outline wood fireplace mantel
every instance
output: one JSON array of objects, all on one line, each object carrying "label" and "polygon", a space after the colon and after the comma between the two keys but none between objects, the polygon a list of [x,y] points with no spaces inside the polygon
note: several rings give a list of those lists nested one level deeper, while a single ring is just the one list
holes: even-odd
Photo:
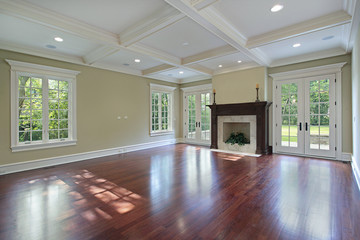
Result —
[{"label": "wood fireplace mantel", "polygon": [[211,110],[211,149],[218,149],[218,116],[225,116],[248,115],[256,115],[256,154],[267,154],[271,153],[271,149],[269,149],[269,108],[272,102],[263,101],[259,102],[238,103],[234,104],[218,104],[208,105]]}]

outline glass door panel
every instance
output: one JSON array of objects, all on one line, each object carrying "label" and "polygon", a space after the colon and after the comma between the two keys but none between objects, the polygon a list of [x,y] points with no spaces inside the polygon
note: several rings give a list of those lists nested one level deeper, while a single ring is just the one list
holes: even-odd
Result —
[{"label": "glass door panel", "polygon": [[197,125],[196,118],[196,95],[194,94],[187,96],[188,108],[187,110],[188,114],[188,121],[187,138],[190,139],[196,139],[196,129]]},{"label": "glass door panel", "polygon": [[205,105],[210,105],[210,93],[202,93],[200,94],[201,104],[201,128],[201,140],[206,141],[210,141],[210,120],[211,116],[210,108]]},{"label": "glass door panel", "polygon": [[306,94],[306,104],[305,108],[306,118],[306,122],[309,122],[309,131],[306,131],[306,139],[305,148],[307,153],[315,155],[328,156],[335,156],[335,131],[334,127],[335,113],[334,98],[335,94],[332,85],[336,78],[332,75],[331,75],[320,78],[308,78],[305,83],[307,89]]},{"label": "glass door panel", "polygon": [[279,148],[282,151],[300,152],[302,149],[300,142],[301,137],[300,132],[302,127],[299,120],[299,114],[301,114],[301,107],[299,107],[299,92],[301,92],[301,86],[297,83],[293,81],[284,81],[277,87],[277,94],[280,98],[278,101],[277,106],[281,106],[281,108],[277,107],[278,111],[276,115],[280,117],[280,125],[278,129],[280,129],[277,136],[281,136],[277,140]]}]

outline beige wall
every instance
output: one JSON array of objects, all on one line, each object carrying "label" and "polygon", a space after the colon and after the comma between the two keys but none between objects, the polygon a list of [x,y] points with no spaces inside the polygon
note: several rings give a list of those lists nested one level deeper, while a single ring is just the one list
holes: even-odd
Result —
[{"label": "beige wall", "polygon": [[259,99],[263,101],[264,99],[264,94],[266,74],[266,67],[259,67],[245,70],[228,73],[214,76],[212,83],[214,89],[216,89],[216,103],[221,104],[231,103],[252,102],[256,100],[256,83],[259,83],[260,87],[259,92]]},{"label": "beige wall", "polygon": [[353,125],[353,157],[359,169],[360,165],[360,25],[359,27],[352,54],[352,101],[353,105],[352,107],[353,113],[352,117]]},{"label": "beige wall", "polygon": [[[268,74],[272,74],[276,73],[289,71],[320,66],[344,62],[348,62],[342,69],[342,130],[343,140],[342,144],[343,152],[352,153],[352,135],[351,118],[352,112],[351,108],[352,104],[351,91],[351,55],[350,54],[328,58],[317,60],[277,67],[271,68],[268,69]],[[272,100],[272,80],[269,76],[269,86],[268,92]]]},{"label": "beige wall", "polygon": [[[179,107],[179,88],[175,90],[175,135],[171,135],[154,137],[149,136],[149,125],[150,118],[149,99],[150,97],[149,88],[149,82],[178,87],[180,86],[176,84],[168,83],[132,75],[125,74],[57,61],[23,54],[0,50],[0,110],[2,114],[0,116],[0,165],[9,164],[58,156],[93,151],[149,142],[159,141],[178,137],[181,123]],[[77,126],[78,142],[76,146],[63,147],[41,150],[37,150],[14,153],[10,151],[10,67],[3,59],[9,59],[80,71],[77,80]],[[128,116],[128,120],[117,120],[117,116],[122,116]]]}]

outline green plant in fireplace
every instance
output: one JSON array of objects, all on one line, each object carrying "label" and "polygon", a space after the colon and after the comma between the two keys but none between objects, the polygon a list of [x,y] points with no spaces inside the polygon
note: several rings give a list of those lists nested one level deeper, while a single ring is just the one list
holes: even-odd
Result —
[{"label": "green plant in fireplace", "polygon": [[230,136],[226,141],[225,143],[233,145],[236,144],[240,145],[240,146],[250,143],[248,139],[247,139],[243,133],[236,133],[232,132]]}]

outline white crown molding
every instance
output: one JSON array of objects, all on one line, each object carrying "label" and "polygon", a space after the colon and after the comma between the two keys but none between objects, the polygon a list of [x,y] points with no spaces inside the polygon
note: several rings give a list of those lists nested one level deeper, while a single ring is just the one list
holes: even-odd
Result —
[{"label": "white crown molding", "polygon": [[322,30],[333,27],[350,23],[352,18],[350,15],[343,11],[340,11],[323,16],[306,21],[283,28],[270,32],[250,38],[246,44],[246,47],[251,49],[287,39],[293,38],[299,36],[317,31]]},{"label": "white crown molding", "polygon": [[218,70],[214,71],[214,76],[217,75],[233,72],[238,71],[254,68],[262,66],[254,62],[245,62],[243,63],[242,63],[238,66],[231,67],[227,68],[225,68]]},{"label": "white crown molding", "polygon": [[118,72],[126,74],[134,75],[138,76],[142,76],[142,72],[139,70],[121,66],[122,65],[116,66],[108,64],[104,64],[99,62],[95,62],[95,63],[91,65],[88,65],[84,64],[87,66],[93,67],[101,69],[108,70],[116,72]]},{"label": "white crown molding", "polygon": [[63,61],[71,63],[84,65],[83,59],[80,57],[72,56],[55,52],[56,51],[37,49],[31,47],[27,47],[17,44],[11,43],[4,41],[0,41],[0,49],[26,54],[33,55],[41,57]]},{"label": "white crown molding", "polygon": [[152,83],[148,84],[150,85],[151,90],[168,91],[172,92],[176,89],[178,88],[176,87],[169,86],[158,84]]},{"label": "white crown molding", "polygon": [[121,154],[136,151],[143,150],[151,148],[158,147],[175,144],[182,141],[174,138],[173,139],[151,142],[139,144],[117,147],[117,148],[106,149],[88,152],[74,154],[61,156],[30,161],[17,163],[13,164],[0,165],[0,175],[8,174],[18,172],[47,167],[52,166],[81,161],[108,156]]},{"label": "white crown molding", "polygon": [[199,11],[193,7],[190,3],[185,0],[164,0],[168,3],[179,10],[192,19],[200,25],[220,38],[254,61],[262,65],[268,65],[269,62],[264,60],[263,56],[259,57],[254,53],[245,48],[245,46],[247,39],[239,32],[236,29],[230,22],[229,23],[223,15],[212,6],[209,6]]},{"label": "white crown molding", "polygon": [[290,77],[291,79],[308,77],[325,74],[334,74],[340,72],[341,72],[342,67],[348,62],[342,62],[340,63],[332,64],[314,67],[295,70],[271,74],[268,75],[271,76],[274,81],[286,80]]},{"label": "white crown molding", "polygon": [[208,76],[194,76],[196,77],[192,77],[184,79],[180,79],[178,83],[180,84],[184,84],[187,83],[200,81],[204,80],[208,80],[212,79]]},{"label": "white crown molding", "polygon": [[180,84],[180,79],[159,74],[155,74],[157,75],[152,75],[142,76],[144,77],[157,80],[160,80],[165,82],[169,82],[173,83]]},{"label": "white crown molding", "polygon": [[332,49],[316,52],[311,53],[288,58],[280,59],[273,61],[270,65],[270,67],[284,66],[287,65],[292,64],[309,61],[316,60],[324,58],[332,57],[346,54],[347,52],[342,48],[335,48],[333,49]]},{"label": "white crown molding", "polygon": [[81,72],[73,70],[54,67],[37,64],[36,64],[25,62],[6,59],[4,60],[11,66],[11,70],[14,71],[28,71],[33,73],[37,73],[40,71],[41,74],[46,74],[59,76],[67,78],[67,77],[72,78],[79,74]]},{"label": "white crown molding", "polygon": [[212,84],[205,84],[201,85],[188,87],[179,88],[184,92],[188,93],[190,92],[194,92],[204,90],[211,90],[212,88]]},{"label": "white crown molding", "polygon": [[57,13],[37,6],[21,0],[15,1],[7,1],[1,0],[0,8],[0,12],[3,14],[9,15],[39,24],[49,27],[76,35],[92,41],[97,41],[98,43],[102,43],[106,42],[107,44],[118,45],[118,36],[115,34],[82,22],[65,16]]},{"label": "white crown molding", "polygon": [[351,13],[352,13],[353,18],[352,19],[351,26],[347,33],[348,41],[346,44],[346,50],[347,52],[351,52],[353,48],[354,43],[356,38],[359,27],[360,21],[360,1],[358,0],[348,0],[349,2],[347,11]]},{"label": "white crown molding", "polygon": [[145,19],[133,26],[132,26],[120,34],[120,41],[122,45],[126,47],[139,41],[168,26],[177,22],[185,17],[185,15],[177,10],[169,6],[164,9],[162,9],[151,16]]},{"label": "white crown molding", "polygon": [[177,68],[178,67],[176,67],[172,65],[166,64],[163,64],[150,68],[143,70],[142,73],[144,75],[149,75],[162,72],[170,70]]},{"label": "white crown molding", "polygon": [[100,60],[117,52],[121,50],[112,46],[102,46],[88,53],[84,56],[82,57],[85,64],[90,64],[90,65]]},{"label": "white crown molding", "polygon": [[185,65],[197,63],[209,60],[215,58],[231,54],[238,52],[237,49],[236,49],[230,45],[227,45],[220,47],[203,52],[198,54],[183,58],[182,60],[182,64]]}]

